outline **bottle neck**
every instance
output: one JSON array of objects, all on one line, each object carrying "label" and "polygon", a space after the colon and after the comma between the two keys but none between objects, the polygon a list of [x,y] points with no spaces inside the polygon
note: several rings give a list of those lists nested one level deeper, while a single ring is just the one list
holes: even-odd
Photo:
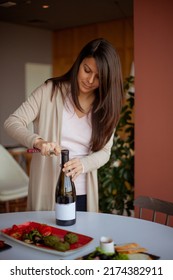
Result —
[{"label": "bottle neck", "polygon": [[62,150],[61,153],[61,163],[62,167],[63,167],[65,163],[69,161],[69,150]]}]

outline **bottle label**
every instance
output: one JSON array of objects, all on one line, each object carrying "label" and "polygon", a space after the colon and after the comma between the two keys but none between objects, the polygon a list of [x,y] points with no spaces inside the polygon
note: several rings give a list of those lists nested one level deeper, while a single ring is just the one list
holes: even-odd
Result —
[{"label": "bottle label", "polygon": [[56,203],[55,206],[56,219],[59,220],[72,220],[76,218],[75,215],[76,217],[76,202],[72,202],[74,203],[64,204],[62,204]]}]

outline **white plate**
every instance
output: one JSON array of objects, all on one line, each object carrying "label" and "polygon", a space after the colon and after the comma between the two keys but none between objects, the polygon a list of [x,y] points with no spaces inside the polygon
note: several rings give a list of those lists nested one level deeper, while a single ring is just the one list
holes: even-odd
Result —
[{"label": "white plate", "polygon": [[[55,254],[55,255],[64,256],[64,257],[79,251],[81,250],[90,243],[93,239],[94,238],[84,235],[74,232],[77,236],[78,234],[78,242],[72,245],[70,245],[70,249],[66,251],[60,251],[53,249],[50,247],[43,246],[41,245],[29,244],[23,241],[10,236],[10,230],[12,230],[12,226],[11,228],[2,229],[0,234],[9,239],[27,247],[38,250],[48,253]],[[52,234],[55,235],[59,236],[61,238],[68,232],[70,231],[46,225],[47,226],[52,230]],[[36,222],[26,222],[26,223],[18,225],[17,226],[19,230],[19,231],[23,229],[22,228],[26,230],[27,228],[32,226],[36,228],[38,226],[39,226],[43,225]]]}]

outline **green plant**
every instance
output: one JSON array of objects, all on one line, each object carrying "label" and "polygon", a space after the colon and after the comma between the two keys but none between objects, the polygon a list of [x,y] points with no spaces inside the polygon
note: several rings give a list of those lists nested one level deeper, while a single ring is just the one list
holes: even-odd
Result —
[{"label": "green plant", "polygon": [[131,215],[131,210],[133,210],[134,190],[134,123],[133,119],[134,97],[134,93],[131,89],[134,84],[134,77],[131,76],[125,79],[124,86],[124,90],[126,94],[127,98],[121,112],[121,116],[115,133],[109,162],[99,169],[98,173],[99,189],[99,206],[101,212],[110,213],[115,213],[120,215],[124,214]]}]

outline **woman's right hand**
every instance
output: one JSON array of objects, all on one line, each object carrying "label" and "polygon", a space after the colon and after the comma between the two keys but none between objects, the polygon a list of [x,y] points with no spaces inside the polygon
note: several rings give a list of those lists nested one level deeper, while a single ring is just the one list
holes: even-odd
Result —
[{"label": "woman's right hand", "polygon": [[40,150],[41,154],[41,155],[45,156],[49,156],[54,154],[54,155],[58,156],[61,152],[61,147],[57,144],[59,143],[53,142],[49,142],[42,139],[41,138],[37,138],[34,144],[34,147]]}]

